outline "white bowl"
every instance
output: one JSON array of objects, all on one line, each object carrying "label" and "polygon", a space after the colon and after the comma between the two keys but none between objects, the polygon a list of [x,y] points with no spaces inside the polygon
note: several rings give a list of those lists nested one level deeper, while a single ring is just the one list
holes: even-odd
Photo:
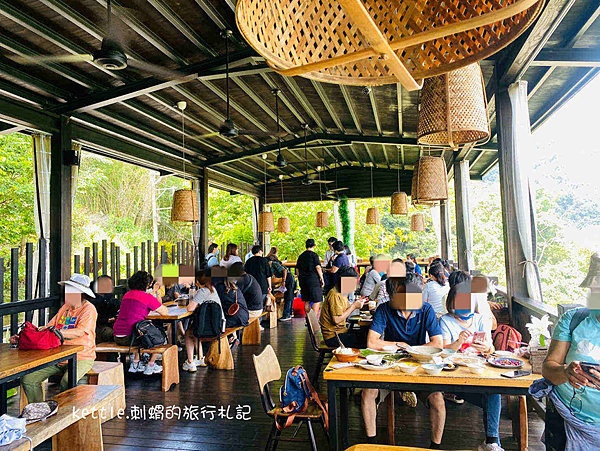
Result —
[{"label": "white bowl", "polygon": [[415,346],[406,348],[407,352],[415,359],[420,362],[431,362],[432,358],[441,354],[443,350],[439,348],[428,346]]},{"label": "white bowl", "polygon": [[389,345],[391,346],[383,346],[382,350],[389,353],[396,353],[398,347],[394,345]]},{"label": "white bowl", "polygon": [[380,354],[374,354],[366,356],[366,358],[369,364],[376,365],[380,365],[383,359],[384,355]]},{"label": "white bowl", "polygon": [[402,372],[410,374],[414,373],[419,366],[416,364],[410,364],[402,362],[397,364],[397,366]]},{"label": "white bowl", "polygon": [[470,372],[476,374],[481,374],[484,372],[485,368],[485,366],[477,364],[468,364],[467,367]]},{"label": "white bowl", "polygon": [[456,354],[457,351],[452,349],[444,349],[441,354],[442,357],[445,358],[450,356]]},{"label": "white bowl", "polygon": [[442,372],[443,368],[443,365],[431,364],[425,364],[421,366],[426,373],[430,375],[438,375]]}]

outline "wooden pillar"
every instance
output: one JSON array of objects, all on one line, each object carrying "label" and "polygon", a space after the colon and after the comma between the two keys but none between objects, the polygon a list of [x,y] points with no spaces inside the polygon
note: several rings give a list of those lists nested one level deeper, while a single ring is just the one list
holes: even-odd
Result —
[{"label": "wooden pillar", "polygon": [[440,206],[440,222],[441,254],[441,258],[445,260],[452,260],[451,240],[450,217],[449,210],[449,206],[448,202],[443,202]]},{"label": "wooden pillar", "polygon": [[507,290],[509,301],[515,296],[528,297],[528,292],[526,280],[523,276],[523,267],[520,263],[526,260],[521,246],[516,219],[516,202],[515,182],[517,175],[518,156],[516,144],[513,139],[511,102],[506,88],[497,87],[496,100],[496,115],[498,127],[498,144],[500,187],[502,210]]},{"label": "wooden pillar", "polygon": [[469,164],[468,160],[457,160],[454,163],[455,200],[456,210],[456,218],[458,253],[457,259],[460,270],[468,271],[475,270],[472,249],[473,238],[471,216],[468,193],[470,176],[469,173]]},{"label": "wooden pillar", "polygon": [[260,198],[255,198],[254,206],[253,206],[256,219],[253,218],[253,225],[255,228],[255,234],[254,232],[255,239],[255,243],[260,245],[264,252],[265,238],[266,234],[258,230],[258,217],[259,213],[263,211],[264,207],[264,200],[263,196],[258,197]]},{"label": "wooden pillar", "polygon": [[198,202],[199,218],[199,222],[194,227],[194,234],[198,247],[197,253],[200,260],[204,258],[202,257],[207,253],[208,243],[208,229],[209,207],[209,196],[208,173],[207,169],[205,167],[203,170],[202,178],[194,181],[192,185],[196,192]]},{"label": "wooden pillar", "polygon": [[[68,280],[71,275],[72,203],[71,195],[72,189],[72,167],[64,164],[64,154],[72,149],[71,130],[68,116],[61,116],[61,128],[60,132],[53,134],[51,140],[50,205],[50,295],[56,295],[61,293],[61,288],[57,283],[62,280]],[[50,312],[51,317],[57,312]]]}]

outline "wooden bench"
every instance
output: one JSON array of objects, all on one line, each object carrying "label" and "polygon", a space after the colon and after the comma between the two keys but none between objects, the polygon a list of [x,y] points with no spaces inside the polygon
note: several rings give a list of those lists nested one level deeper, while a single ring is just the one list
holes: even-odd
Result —
[{"label": "wooden bench", "polygon": [[269,315],[269,312],[264,312],[258,317],[252,318],[249,323],[249,325],[245,327],[242,339],[242,345],[261,345],[261,335],[260,324],[263,317]]},{"label": "wooden bench", "polygon": [[[158,353],[162,354],[162,364],[163,368],[162,377],[162,391],[167,392],[173,384],[179,384],[179,374],[178,353],[178,349],[176,345],[163,345],[150,349],[144,349],[143,352],[150,353]],[[127,354],[136,351],[138,347],[120,346],[113,342],[104,342],[96,345],[96,353],[110,353]]]},{"label": "wooden bench", "polygon": [[[88,371],[84,377],[79,380],[79,384],[96,385],[115,385],[124,386],[124,377],[123,364],[119,362],[112,362],[94,361],[92,369]],[[26,395],[21,385],[19,404],[20,412],[29,403]],[[48,381],[43,382],[43,393],[46,394],[46,386]],[[123,396],[123,405],[118,407],[125,409],[125,399]],[[50,378],[50,382],[60,382],[60,376],[57,381]]]},{"label": "wooden bench", "polygon": [[[210,343],[209,349],[206,354],[205,359],[206,364],[214,369],[230,370],[234,369],[233,357],[230,349],[228,337],[239,330],[243,329],[248,326],[237,326],[239,327],[227,328],[220,338],[215,337],[199,338],[198,342],[206,342]],[[259,332],[260,334],[260,324],[258,324]]]},{"label": "wooden bench", "polygon": [[[103,414],[115,416],[119,413],[118,409],[125,405],[125,391],[123,386],[115,385],[81,385],[61,393],[53,398],[58,404],[58,413],[43,421],[31,424],[26,427],[26,434],[32,441],[33,448],[52,437],[52,449],[57,450],[73,449],[91,451],[102,451],[103,447],[101,423]],[[21,439],[9,445],[0,446],[0,451],[30,451],[30,445],[27,439]],[[85,408],[90,413],[84,418],[81,414]]]}]

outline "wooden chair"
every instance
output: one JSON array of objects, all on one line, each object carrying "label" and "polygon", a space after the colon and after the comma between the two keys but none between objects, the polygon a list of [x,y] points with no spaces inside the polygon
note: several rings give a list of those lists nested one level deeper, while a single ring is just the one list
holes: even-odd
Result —
[{"label": "wooden chair", "polygon": [[[294,438],[281,438],[282,431],[277,426],[275,415],[284,421],[288,415],[282,412],[281,408],[276,406],[271,397],[269,385],[270,382],[280,380],[282,375],[280,366],[276,355],[271,345],[267,345],[261,354],[257,355],[253,355],[253,360],[260,391],[262,405],[267,415],[273,419],[273,424],[270,432],[265,450],[269,451],[271,448],[275,450],[279,441],[305,441]],[[325,431],[325,422],[323,412],[320,408],[314,401],[310,401],[308,407],[304,413],[297,414],[292,424],[296,424],[302,422],[306,422],[312,451],[316,451],[317,447],[314,433],[312,425],[313,421],[320,421]]]},{"label": "wooden chair", "polygon": [[321,369],[324,364],[325,355],[332,355],[332,351],[336,348],[327,346],[324,342],[322,338],[319,323],[315,313],[311,308],[306,317],[306,323],[309,333],[310,340],[314,350],[319,353],[319,356],[315,372],[311,381],[313,386],[317,387]]}]

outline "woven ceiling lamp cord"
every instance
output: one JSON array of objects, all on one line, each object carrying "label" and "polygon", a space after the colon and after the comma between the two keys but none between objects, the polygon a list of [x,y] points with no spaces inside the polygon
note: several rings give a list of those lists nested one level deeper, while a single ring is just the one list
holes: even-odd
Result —
[{"label": "woven ceiling lamp cord", "polygon": [[[196,193],[193,189],[179,189],[174,192],[173,197],[173,202],[171,212],[171,221],[194,222],[198,221],[198,209]],[[185,116],[184,111],[187,105],[185,101],[180,101],[177,105],[182,114],[182,169],[184,181],[186,179],[186,174],[185,165],[186,161],[185,154]]]},{"label": "woven ceiling lamp cord", "polygon": [[[283,216],[278,219],[277,228],[277,233],[288,233],[291,231],[291,227],[289,217]],[[286,205],[285,204],[284,196],[283,179],[283,173],[279,177],[280,181],[281,191],[282,204]]]},{"label": "woven ceiling lamp cord", "polygon": [[226,115],[226,119],[230,121],[230,110],[229,89],[229,49],[228,45],[229,39],[233,31],[226,29],[220,34],[225,38],[226,60]]},{"label": "woven ceiling lamp cord", "polygon": [[[377,207],[370,207],[367,211],[366,224],[376,225],[380,225],[380,218],[379,211]],[[370,166],[371,176],[371,198],[374,198],[373,172],[373,165]]]}]

